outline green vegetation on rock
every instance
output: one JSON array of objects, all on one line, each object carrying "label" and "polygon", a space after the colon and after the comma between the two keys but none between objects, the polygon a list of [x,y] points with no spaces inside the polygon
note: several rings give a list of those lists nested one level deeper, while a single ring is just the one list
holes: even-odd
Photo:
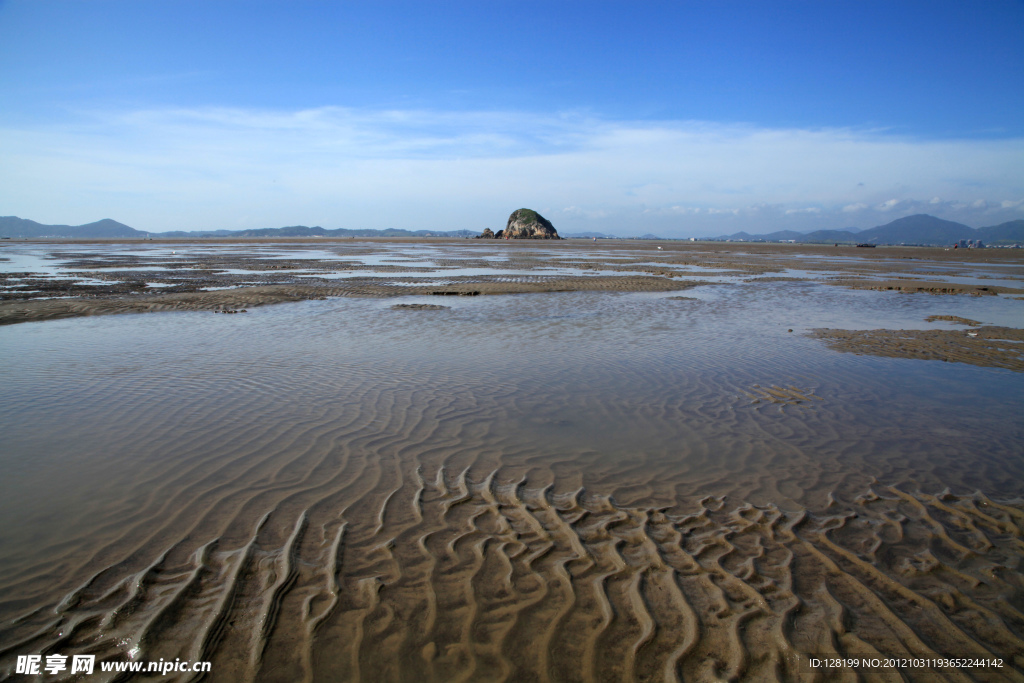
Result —
[{"label": "green vegetation on rock", "polygon": [[560,239],[553,225],[546,219],[534,210],[522,208],[513,212],[510,216],[502,236],[507,239]]}]

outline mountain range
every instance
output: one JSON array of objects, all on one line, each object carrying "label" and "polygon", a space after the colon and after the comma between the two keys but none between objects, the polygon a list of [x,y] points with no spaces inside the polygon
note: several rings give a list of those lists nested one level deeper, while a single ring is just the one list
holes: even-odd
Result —
[{"label": "mountain range", "polygon": [[563,238],[576,239],[592,239],[596,238],[601,239],[618,239],[617,236],[599,232],[587,231],[589,232],[571,233],[566,233],[562,235]]},{"label": "mountain range", "polygon": [[143,239],[150,237],[162,239],[291,237],[377,237],[384,236],[407,237],[426,237],[430,236],[460,238],[477,236],[477,232],[466,230],[447,231],[390,229],[381,230],[369,229],[325,229],[319,226],[293,226],[278,228],[235,230],[148,232],[140,231],[111,219],[106,219],[78,226],[56,225],[44,225],[31,220],[9,216],[0,218],[0,237],[21,238],[76,238],[89,239],[120,238]]},{"label": "mountain range", "polygon": [[803,243],[847,243],[929,245],[949,245],[962,240],[981,240],[987,244],[1005,244],[1024,243],[1024,218],[992,226],[975,229],[963,224],[938,218],[925,214],[918,214],[898,219],[883,225],[859,231],[853,229],[837,230],[821,230],[805,233],[785,230],[755,236],[744,232],[712,238],[716,240],[751,241],[793,241]]},{"label": "mountain range", "polygon": [[[805,233],[787,230],[763,234],[740,232],[710,239],[741,241],[793,241],[803,243],[848,243],[931,245],[949,245],[961,240],[981,240],[988,245],[1024,243],[1024,218],[992,226],[975,229],[963,224],[937,218],[923,213],[898,219],[883,225],[859,231],[855,228],[836,230],[821,230]],[[275,228],[241,230],[177,231],[154,233],[140,231],[111,219],[105,219],[80,226],[46,225],[30,220],[9,216],[0,218],[0,237],[19,238],[142,239],[149,237],[161,239],[228,238],[341,237],[425,237],[429,236],[455,238],[475,237],[478,232],[466,230],[447,231],[390,229],[327,229],[317,226],[294,226]],[[564,235],[571,238],[613,238],[613,235],[591,232]],[[658,239],[655,235],[647,234],[640,239]]]},{"label": "mountain range", "polygon": [[108,238],[142,238],[147,234],[111,219],[105,219],[91,223],[77,226],[59,225],[44,225],[31,220],[10,216],[0,218],[0,237],[25,238],[59,237]]}]

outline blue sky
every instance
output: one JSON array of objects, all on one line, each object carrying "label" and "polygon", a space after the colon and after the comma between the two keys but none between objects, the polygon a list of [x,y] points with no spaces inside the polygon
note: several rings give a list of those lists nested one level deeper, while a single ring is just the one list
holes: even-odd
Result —
[{"label": "blue sky", "polygon": [[475,229],[500,227],[513,209],[528,205],[547,215],[562,232],[593,230],[624,235],[700,236],[745,230],[869,227],[920,211],[978,226],[1024,217],[1024,2],[543,2],[82,2],[0,1],[0,213],[71,225],[109,216],[144,230],[243,228],[303,224],[336,227]]}]

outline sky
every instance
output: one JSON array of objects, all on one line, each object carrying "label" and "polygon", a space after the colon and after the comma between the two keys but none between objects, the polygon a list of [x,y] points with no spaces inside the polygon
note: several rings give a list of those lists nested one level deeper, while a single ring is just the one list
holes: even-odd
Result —
[{"label": "sky", "polygon": [[1024,218],[1024,1],[982,2],[782,2],[577,2],[572,0],[440,2],[70,1],[0,0],[0,214],[72,226],[108,217],[147,231],[233,229],[312,225],[328,228],[499,229],[517,207],[534,208],[564,233],[593,231],[624,236],[701,237],[748,231],[870,228],[913,213],[926,213],[978,227]]}]

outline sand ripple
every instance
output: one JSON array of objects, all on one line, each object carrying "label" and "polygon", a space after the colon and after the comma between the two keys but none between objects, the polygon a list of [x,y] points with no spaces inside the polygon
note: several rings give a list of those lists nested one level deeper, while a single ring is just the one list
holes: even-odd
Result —
[{"label": "sand ripple", "polygon": [[[212,660],[217,680],[797,680],[808,673],[808,655],[931,657],[950,656],[1008,657],[1008,668],[989,680],[1021,680],[1024,661],[1023,581],[1017,567],[1023,547],[1024,502],[875,486],[852,501],[833,500],[827,512],[789,511],[707,497],[688,513],[624,505],[582,489],[556,493],[549,473],[511,477],[503,468],[480,475],[442,463],[362,464],[354,468],[349,486],[309,479],[241,533],[227,533],[193,548],[188,537],[175,540],[143,566],[127,562],[102,569],[50,609],[31,611],[5,625],[3,661],[22,651],[88,652],[107,658]],[[939,672],[914,670],[911,680],[932,680]]]}]

